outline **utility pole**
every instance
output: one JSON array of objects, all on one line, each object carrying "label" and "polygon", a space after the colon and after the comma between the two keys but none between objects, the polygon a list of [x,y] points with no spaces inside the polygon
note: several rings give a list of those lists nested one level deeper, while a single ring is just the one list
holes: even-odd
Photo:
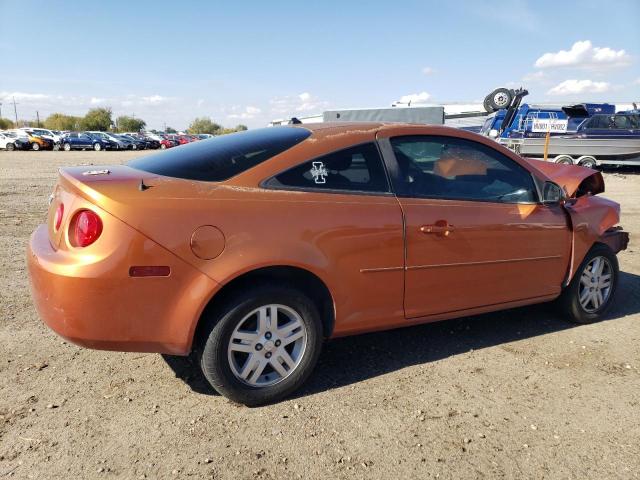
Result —
[{"label": "utility pole", "polygon": [[37,127],[40,127],[40,124],[39,113],[40,112],[36,111],[37,121]]},{"label": "utility pole", "polygon": [[15,127],[18,128],[18,120],[16,104],[15,97],[12,97],[14,109],[15,119]]}]

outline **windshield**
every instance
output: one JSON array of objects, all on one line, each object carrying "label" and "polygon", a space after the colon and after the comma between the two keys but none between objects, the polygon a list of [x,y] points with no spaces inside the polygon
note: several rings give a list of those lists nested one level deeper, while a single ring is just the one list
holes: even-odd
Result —
[{"label": "windshield", "polygon": [[265,161],[279,154],[301,142],[310,136],[311,131],[298,127],[270,127],[219,136],[211,139],[191,143],[166,151],[131,161],[128,166],[160,175],[178,178],[207,181],[224,181]]}]

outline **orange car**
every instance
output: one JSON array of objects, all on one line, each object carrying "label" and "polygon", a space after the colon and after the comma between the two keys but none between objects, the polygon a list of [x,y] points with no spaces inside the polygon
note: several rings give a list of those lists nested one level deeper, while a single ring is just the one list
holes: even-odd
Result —
[{"label": "orange car", "polygon": [[590,169],[524,159],[485,137],[447,127],[371,123],[278,126],[222,136],[133,160],[124,166],[85,166],[62,169],[50,205],[47,225],[40,225],[29,240],[28,261],[33,297],[41,317],[52,329],[70,341],[91,348],[186,355],[196,350],[205,376],[218,392],[250,406],[278,400],[307,380],[318,358],[323,339],[440,320],[559,299],[568,318],[582,323],[597,321],[611,304],[618,280],[617,252],[626,247],[629,235],[618,227],[620,205],[595,195],[605,190],[601,174]]}]

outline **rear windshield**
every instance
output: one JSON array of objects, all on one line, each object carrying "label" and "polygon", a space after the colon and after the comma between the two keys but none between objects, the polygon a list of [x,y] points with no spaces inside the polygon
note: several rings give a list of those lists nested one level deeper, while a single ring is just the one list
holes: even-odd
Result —
[{"label": "rear windshield", "polygon": [[195,142],[131,161],[127,166],[160,175],[178,178],[207,181],[224,181],[259,164],[305,140],[312,133],[308,130],[297,127],[269,127],[224,135]]}]

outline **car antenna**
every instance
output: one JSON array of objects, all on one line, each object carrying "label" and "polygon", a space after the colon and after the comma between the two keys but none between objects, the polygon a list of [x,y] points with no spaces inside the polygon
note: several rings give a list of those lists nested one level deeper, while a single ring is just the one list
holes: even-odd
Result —
[{"label": "car antenna", "polygon": [[141,179],[139,186],[139,190],[142,191],[144,191],[152,187],[145,184],[143,179]]}]

